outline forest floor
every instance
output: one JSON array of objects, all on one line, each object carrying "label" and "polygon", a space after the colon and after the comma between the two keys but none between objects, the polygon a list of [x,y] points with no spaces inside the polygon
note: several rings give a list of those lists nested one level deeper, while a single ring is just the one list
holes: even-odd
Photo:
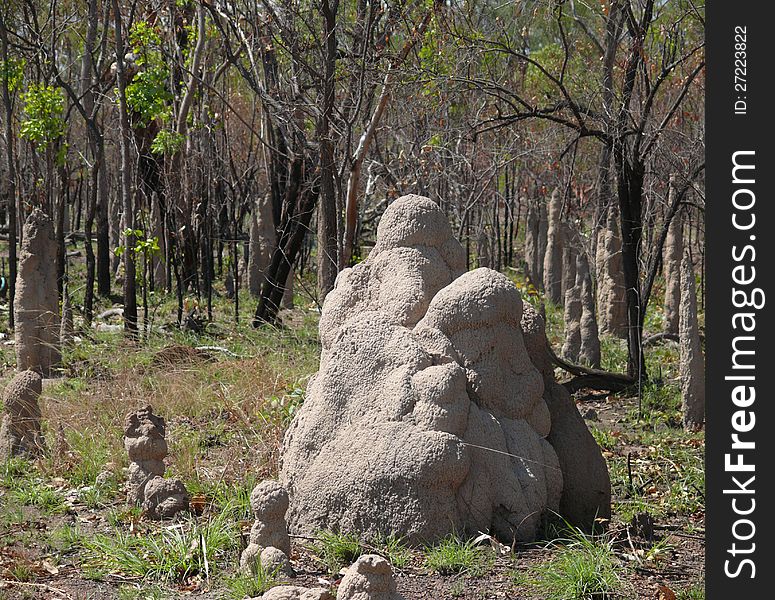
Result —
[{"label": "forest floor", "polygon": [[[162,297],[154,310],[159,330],[141,342],[129,342],[110,327],[79,338],[64,353],[61,377],[46,381],[41,402],[49,454],[34,463],[16,459],[0,466],[0,598],[120,598],[243,598],[256,596],[278,580],[263,571],[256,577],[239,576],[237,566],[252,520],[248,500],[254,483],[275,475],[283,433],[304,398],[304,390],[319,361],[316,305],[297,297],[297,308],[283,313],[285,327],[254,329],[250,326],[251,299],[243,297],[241,323],[234,324],[233,303],[220,297],[206,334],[188,334],[163,324],[174,319],[174,304]],[[381,553],[393,562],[400,591],[408,598],[488,598],[539,599],[603,598],[704,599],[704,435],[682,432],[675,344],[648,348],[648,365],[654,379],[637,397],[580,391],[576,402],[608,460],[614,492],[614,516],[605,533],[590,538],[569,530],[548,529],[543,542],[509,549],[451,538],[433,548],[408,548],[395,539],[367,542],[326,532],[312,532],[313,539],[293,539],[294,584],[336,588],[342,568],[363,552]],[[127,458],[123,448],[123,424],[126,413],[148,403],[167,420],[167,475],[182,478],[191,493],[196,514],[165,523],[150,522],[125,504],[122,488]],[[604,368],[622,370],[627,351],[622,340],[604,339]],[[13,375],[13,345],[0,341],[0,378],[4,383]],[[562,328],[559,311],[548,311],[550,337],[556,348]],[[659,329],[659,315],[653,315],[646,328]],[[216,346],[224,350],[195,350],[202,346]]]}]

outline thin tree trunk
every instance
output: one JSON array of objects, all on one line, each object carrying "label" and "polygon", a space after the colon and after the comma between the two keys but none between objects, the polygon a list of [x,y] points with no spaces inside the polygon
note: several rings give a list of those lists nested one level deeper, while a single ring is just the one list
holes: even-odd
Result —
[{"label": "thin tree trunk", "polygon": [[350,174],[347,184],[346,193],[344,235],[342,245],[339,265],[340,269],[346,267],[351,260],[358,220],[358,194],[363,163],[377,130],[389,100],[398,67],[406,58],[417,42],[422,39],[433,15],[433,8],[426,13],[423,20],[414,32],[413,36],[405,43],[395,62],[390,65],[385,75],[381,91],[376,107],[352,157]]},{"label": "thin tree trunk", "polygon": [[125,266],[124,279],[124,328],[130,336],[137,336],[137,325],[136,270],[134,252],[135,243],[134,228],[134,221],[129,151],[131,142],[131,134],[126,96],[126,73],[124,61],[125,54],[121,12],[118,0],[113,0],[113,5],[115,24],[117,82],[119,102],[120,128],[121,132],[120,141],[121,167],[121,195],[125,221],[123,261]]},{"label": "thin tree trunk", "polygon": [[278,241],[269,266],[266,271],[262,292],[252,324],[257,327],[263,324],[275,324],[278,312],[281,307],[286,284],[293,265],[300,251],[319,196],[319,189],[309,188],[304,176],[303,158],[297,157],[293,160],[290,170],[284,204],[286,208],[283,212],[283,219],[278,230]]},{"label": "thin tree trunk", "polygon": [[623,149],[614,152],[617,156],[618,186],[622,239],[622,256],[624,283],[626,291],[628,323],[628,375],[642,381],[648,379],[641,345],[643,326],[641,315],[640,282],[638,261],[639,261],[642,230],[642,198],[644,170],[641,164],[629,165],[623,155]]},{"label": "thin tree trunk", "polygon": [[318,204],[318,217],[317,228],[318,250],[317,262],[318,272],[318,300],[321,304],[329,292],[333,289],[339,256],[337,203],[334,176],[335,170],[333,144],[331,137],[330,125],[333,114],[335,96],[334,89],[334,76],[337,54],[336,21],[339,1],[335,0],[331,3],[327,0],[323,0],[322,5],[325,27],[326,55],[323,103],[319,126],[321,183],[321,194]]},{"label": "thin tree trunk", "polygon": [[[14,308],[17,268],[17,246],[16,175],[12,117],[13,119],[13,104],[8,80],[9,70],[4,69],[5,75],[2,79],[2,94],[5,114],[6,167],[8,176],[7,191],[7,200],[9,239],[9,280],[8,287],[9,309],[9,328],[14,329]],[[8,64],[9,57],[8,38],[5,19],[0,13],[0,44],[2,44],[2,57],[4,64]]]}]

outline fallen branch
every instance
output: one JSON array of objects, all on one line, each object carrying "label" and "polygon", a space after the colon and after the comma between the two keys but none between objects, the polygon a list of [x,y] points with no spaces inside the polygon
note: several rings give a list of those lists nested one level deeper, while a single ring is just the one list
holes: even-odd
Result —
[{"label": "fallen branch", "polygon": [[624,374],[593,369],[568,362],[557,356],[547,341],[548,351],[553,364],[574,376],[571,380],[562,384],[570,393],[583,389],[605,390],[613,392],[626,391],[636,383],[635,379]]},{"label": "fallen branch", "polygon": [[678,334],[663,332],[646,337],[647,338],[643,339],[642,346],[644,347],[656,344],[663,341],[670,341],[679,342],[679,338]]},{"label": "fallen branch", "polygon": [[[680,340],[678,334],[675,334],[663,332],[646,337],[642,342],[642,346],[645,347],[651,345],[653,345],[666,340],[671,341],[678,343]],[[700,339],[703,345],[705,342],[705,337],[703,333],[700,333]]]}]

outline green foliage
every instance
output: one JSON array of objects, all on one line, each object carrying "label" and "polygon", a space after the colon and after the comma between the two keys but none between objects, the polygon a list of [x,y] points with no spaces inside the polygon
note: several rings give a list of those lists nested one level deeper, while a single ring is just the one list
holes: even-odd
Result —
[{"label": "green foliage", "polygon": [[[109,440],[87,427],[82,430],[68,429],[66,435],[67,443],[75,457],[74,463],[65,475],[72,484],[78,486],[94,486],[97,476],[102,472],[105,464],[111,459],[111,453],[109,445]],[[120,435],[120,431],[116,430],[113,435]],[[108,493],[107,487],[102,491]]]},{"label": "green foliage", "polygon": [[589,429],[598,445],[603,449],[610,451],[614,449],[618,441],[616,436],[615,436],[609,431],[598,428],[590,424]]},{"label": "green foliage", "polygon": [[143,238],[143,232],[140,230],[136,230],[134,234],[136,241],[134,251],[138,254],[148,257],[160,253],[159,239],[156,236],[147,238]]},{"label": "green foliage", "polygon": [[[679,386],[675,383],[648,382],[642,386],[641,393],[642,397],[640,421],[653,428],[661,424],[671,427],[681,427],[681,398]],[[634,408],[631,417],[634,420],[638,419],[637,408]]]},{"label": "green foliage", "polygon": [[10,489],[16,486],[17,483],[28,475],[32,469],[31,463],[23,458],[19,457],[13,457],[3,462],[0,466],[0,486]]},{"label": "green foliage", "polygon": [[263,415],[266,420],[272,422],[279,422],[284,428],[289,425],[296,413],[303,403],[305,398],[305,390],[298,386],[293,388],[290,392],[280,396],[273,396],[269,398]]},{"label": "green foliage", "polygon": [[172,155],[180,151],[185,141],[185,136],[169,130],[162,130],[155,137],[151,145],[151,150],[153,154],[162,155]]},{"label": "green foliage", "polygon": [[103,508],[115,500],[118,495],[119,489],[118,481],[114,478],[105,482],[88,486],[79,491],[78,500],[91,509]]},{"label": "green foliage", "polygon": [[676,596],[678,600],[705,600],[705,587],[703,583],[698,583],[690,586],[679,591]]},{"label": "green foliage", "polygon": [[165,66],[159,65],[154,65],[136,74],[126,88],[127,105],[140,115],[142,122],[146,125],[158,118],[163,119],[169,116],[170,110],[168,104],[173,98],[167,87],[169,73]]},{"label": "green foliage", "polygon": [[169,89],[169,69],[161,51],[161,38],[157,30],[147,22],[141,20],[134,24],[129,35],[130,44],[135,55],[135,63],[140,69],[128,84],[126,88],[126,97],[128,106],[135,112],[139,114],[141,120],[145,125],[157,119],[166,120],[171,113],[170,104],[174,97]]},{"label": "green foliage", "polygon": [[608,460],[614,496],[619,499],[615,502],[615,511],[622,521],[629,521],[635,513],[646,512],[657,518],[678,514],[688,516],[704,509],[705,476],[702,434],[686,433],[680,430],[666,429],[655,433],[651,431],[640,433],[637,442],[646,448],[636,456],[631,456],[629,469],[626,456],[615,456]]},{"label": "green foliage", "polygon": [[439,574],[444,575],[463,573],[474,576],[483,574],[489,566],[488,556],[483,547],[477,545],[471,540],[462,540],[454,535],[449,535],[437,544],[426,549],[426,555],[425,564],[428,569]]},{"label": "green foliage", "polygon": [[81,546],[82,539],[82,535],[78,527],[67,524],[64,524],[50,533],[48,540],[48,545],[63,554],[75,550]]},{"label": "green foliage", "polygon": [[202,494],[210,498],[213,509],[222,514],[227,515],[235,521],[248,521],[254,519],[250,503],[250,495],[252,490],[258,482],[254,473],[246,473],[244,477],[237,482],[226,483],[220,480],[216,485],[207,486],[195,481],[187,482],[187,487],[191,494]]},{"label": "green foliage", "polygon": [[316,542],[310,546],[310,550],[316,554],[329,570],[332,573],[337,573],[342,567],[350,565],[359,557],[365,553],[365,550],[359,539],[353,534],[338,533],[330,531],[319,531],[316,536]]},{"label": "green foliage", "polygon": [[65,103],[62,91],[52,86],[41,84],[31,84],[28,89],[22,96],[25,105],[24,110],[25,117],[20,126],[20,136],[34,143],[39,147],[44,148],[64,134],[65,126],[63,115]]},{"label": "green foliage", "polygon": [[405,544],[403,538],[393,534],[381,537],[376,541],[379,548],[379,552],[385,556],[394,567],[399,569],[405,567],[409,562],[411,558],[411,552]]},{"label": "green foliage", "polygon": [[417,53],[421,68],[432,76],[421,81],[421,93],[424,98],[439,101],[441,95],[445,79],[454,73],[454,57],[451,51],[456,47],[452,45],[447,45],[435,16],[426,30]]},{"label": "green foliage", "polygon": [[628,597],[624,592],[624,584],[618,574],[620,568],[614,554],[612,540],[602,537],[591,537],[572,527],[570,535],[567,539],[556,540],[549,545],[557,550],[551,560],[531,568],[527,573],[518,572],[513,574],[514,583],[535,590],[548,600],[566,600],[570,599],[591,600],[600,600],[621,597]]},{"label": "green foliage", "polygon": [[[158,237],[157,236],[145,238],[144,230],[127,228],[122,234],[124,239],[130,238],[134,238],[136,244],[131,248],[136,256],[143,256],[147,258],[159,253],[160,249]],[[123,245],[115,247],[114,252],[117,256],[121,256],[127,248]]]},{"label": "green foliage", "polygon": [[461,597],[465,593],[466,587],[466,582],[463,580],[459,580],[452,583],[449,590],[450,596],[454,598]]},{"label": "green foliage", "polygon": [[626,372],[627,362],[627,348],[626,341],[615,337],[607,336],[601,336],[601,365],[602,369],[614,372]]},{"label": "green foliage", "polygon": [[11,579],[20,582],[31,582],[35,580],[35,571],[33,568],[32,564],[26,561],[18,561],[10,567],[9,572]]},{"label": "green foliage", "polygon": [[7,61],[0,61],[0,81],[8,80],[8,91],[12,94],[20,89],[22,85],[24,76],[24,70],[26,66],[26,60],[22,58],[9,57]]},{"label": "green foliage", "polygon": [[536,64],[530,63],[527,69],[526,78],[527,88],[533,91],[534,98],[540,100],[559,97],[560,91],[553,79],[559,80],[564,66],[566,75],[571,75],[563,81],[571,96],[578,98],[590,84],[589,78],[584,76],[588,70],[588,62],[579,53],[571,51],[570,59],[565,63],[565,51],[560,43],[549,43],[544,46],[532,52],[530,57]]},{"label": "green foliage", "polygon": [[129,33],[129,42],[133,49],[139,53],[136,62],[140,67],[148,63],[151,52],[157,51],[161,43],[161,37],[157,29],[151,25],[148,21],[138,20],[133,25]]}]

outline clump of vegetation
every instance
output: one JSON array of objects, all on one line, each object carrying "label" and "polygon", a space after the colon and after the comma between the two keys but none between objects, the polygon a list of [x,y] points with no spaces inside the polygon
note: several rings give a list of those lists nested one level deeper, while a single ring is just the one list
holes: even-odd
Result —
[{"label": "clump of vegetation", "polygon": [[117,528],[107,534],[100,533],[90,537],[82,537],[80,541],[84,551],[83,567],[98,571],[142,578],[151,581],[178,582],[199,574],[209,577],[212,569],[223,563],[216,560],[236,548],[238,536],[235,523],[229,518],[221,514],[201,524],[197,523],[193,518],[169,527],[139,535]]},{"label": "clump of vegetation", "polygon": [[615,448],[618,440],[617,436],[611,432],[594,426],[589,426],[589,429],[598,445],[604,450],[611,451]]},{"label": "clump of vegetation", "polygon": [[60,514],[66,512],[67,508],[64,497],[57,490],[37,479],[20,480],[11,490],[10,497],[16,502],[22,505],[35,507],[41,510],[45,514]]},{"label": "clump of vegetation", "polygon": [[697,583],[678,591],[676,595],[677,600],[705,600],[705,587],[704,583]]},{"label": "clump of vegetation", "polygon": [[553,549],[554,553],[551,559],[524,572],[513,572],[513,580],[516,585],[526,587],[540,594],[547,600],[565,600],[572,599],[595,600],[605,600],[626,596],[626,585],[620,576],[621,566],[615,556],[611,538],[596,536],[588,536],[579,530],[571,528],[568,538],[553,541],[549,547]]},{"label": "clump of vegetation", "polygon": [[406,566],[411,559],[412,554],[410,549],[406,545],[401,537],[392,534],[387,536],[383,536],[377,540],[377,549],[378,553],[383,554],[389,561],[393,567],[400,569]]},{"label": "clump of vegetation", "polygon": [[355,535],[328,531],[317,532],[315,544],[310,545],[310,550],[316,554],[321,561],[331,573],[336,573],[342,568],[351,564],[366,552],[366,548]]},{"label": "clump of vegetation", "polygon": [[461,574],[476,576],[483,574],[491,565],[491,557],[485,548],[476,544],[473,540],[464,540],[455,535],[449,535],[436,544],[426,549],[425,566],[431,571],[442,575]]},{"label": "clump of vegetation", "polygon": [[228,593],[228,597],[236,600],[240,600],[247,597],[254,597],[259,596],[271,588],[279,583],[279,566],[273,570],[268,569],[261,564],[260,557],[257,557],[253,570],[250,574],[242,573],[227,577],[223,580]]}]

